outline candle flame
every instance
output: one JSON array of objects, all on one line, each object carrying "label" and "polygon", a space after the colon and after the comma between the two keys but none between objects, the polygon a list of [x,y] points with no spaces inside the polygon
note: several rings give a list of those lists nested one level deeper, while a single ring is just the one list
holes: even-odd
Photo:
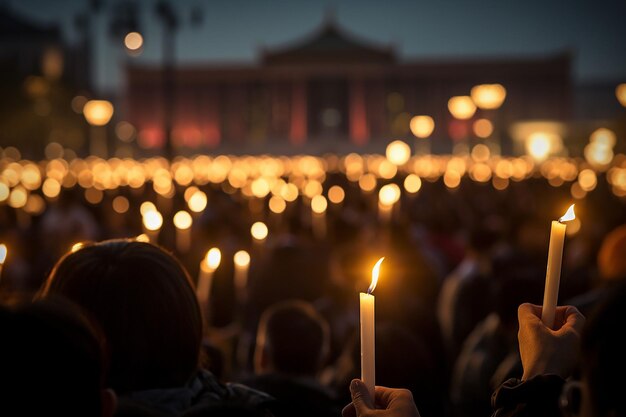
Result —
[{"label": "candle flame", "polygon": [[366,293],[371,294],[375,289],[377,285],[378,280],[380,271],[380,267],[382,263],[385,258],[381,257],[376,263],[372,270],[372,277],[371,284],[368,289]]},{"label": "candle flame", "polygon": [[209,271],[214,271],[219,267],[221,260],[221,253],[219,249],[217,248],[211,248],[206,254],[205,259],[205,263]]},{"label": "candle flame", "polygon": [[234,264],[239,267],[247,267],[249,264],[251,259],[249,254],[248,252],[244,250],[239,250],[241,251],[236,252],[233,259],[234,259]]},{"label": "candle flame", "polygon": [[0,244],[0,265],[4,264],[7,254],[7,248],[5,244]]},{"label": "candle flame", "polygon": [[574,204],[572,204],[568,209],[566,212],[559,220],[560,223],[574,220],[576,218],[574,210]]}]

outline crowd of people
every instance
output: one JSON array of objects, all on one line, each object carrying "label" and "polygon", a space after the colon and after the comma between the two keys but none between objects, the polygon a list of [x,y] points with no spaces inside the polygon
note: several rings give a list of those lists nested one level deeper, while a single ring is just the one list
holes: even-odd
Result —
[{"label": "crowd of people", "polygon": [[[157,243],[145,243],[133,238],[141,232],[139,204],[147,199],[160,203],[150,190],[120,190],[131,202],[129,214],[120,215],[107,208],[114,195],[106,195],[99,205],[89,205],[75,189],[65,190],[42,216],[18,223],[14,209],[0,205],[1,238],[12,250],[0,279],[1,383],[0,406],[8,415],[191,416],[386,416],[390,417],[557,416],[562,412],[587,416],[626,416],[619,394],[626,365],[620,343],[626,293],[626,221],[623,204],[601,185],[576,207],[583,226],[568,236],[563,259],[563,276],[554,329],[540,322],[550,221],[559,217],[570,200],[566,187],[554,188],[541,179],[527,179],[498,192],[487,185],[465,181],[456,190],[449,190],[440,182],[425,182],[417,196],[404,195],[388,221],[378,218],[375,197],[331,174],[323,186],[342,185],[347,195],[342,203],[327,209],[325,235],[314,233],[309,206],[300,198],[281,215],[269,212],[262,201],[249,200],[212,185],[206,186],[210,205],[194,223],[190,250],[176,251],[173,228],[164,227]],[[374,259],[386,256],[376,294],[376,392],[372,399],[360,378],[358,292],[367,288]],[[222,249],[222,263],[214,273],[208,305],[199,305],[195,283],[203,253],[213,245]],[[232,254],[245,247],[252,257],[245,293],[236,289]],[[249,224],[260,219],[268,224],[270,233],[265,242],[250,242]],[[175,198],[166,203],[172,213],[185,202]]]}]

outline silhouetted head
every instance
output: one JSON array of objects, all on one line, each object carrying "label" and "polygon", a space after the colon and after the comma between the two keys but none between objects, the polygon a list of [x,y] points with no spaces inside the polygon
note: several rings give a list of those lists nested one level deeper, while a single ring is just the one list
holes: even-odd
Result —
[{"label": "silhouetted head", "polygon": [[43,295],[60,294],[75,302],[93,315],[105,332],[111,351],[110,385],[119,393],[141,390],[183,386],[194,374],[198,367],[202,332],[202,318],[191,280],[183,267],[174,257],[158,247],[150,244],[131,240],[110,240],[86,246],[75,252],[66,254],[54,267],[44,287]]},{"label": "silhouetted head", "polygon": [[285,301],[277,304],[267,309],[261,317],[257,335],[257,342],[255,354],[255,367],[257,372],[275,372],[295,376],[316,376],[323,364],[329,351],[330,337],[330,330],[327,322],[309,303],[302,301]]},{"label": "silhouetted head", "polygon": [[28,416],[33,415],[90,416],[97,417],[113,414],[115,398],[112,392],[104,390],[105,367],[104,354],[104,338],[82,314],[79,308],[66,301],[56,299],[42,301],[12,309],[0,308],[0,328],[2,332],[2,341],[0,345],[0,357],[3,363],[0,375],[0,415]]}]

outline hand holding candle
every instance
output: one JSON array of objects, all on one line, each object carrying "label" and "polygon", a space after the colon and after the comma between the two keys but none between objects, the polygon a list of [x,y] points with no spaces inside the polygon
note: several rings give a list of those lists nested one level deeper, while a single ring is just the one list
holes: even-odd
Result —
[{"label": "hand holding candle", "polygon": [[385,257],[381,257],[372,269],[372,277],[371,284],[366,293],[360,293],[360,329],[361,351],[361,379],[368,389],[372,398],[374,398],[375,376],[375,298],[372,293],[376,287],[380,271],[380,267]]},{"label": "hand holding candle", "polygon": [[574,204],[572,204],[564,215],[557,221],[552,221],[551,229],[544,294],[542,314],[541,320],[548,328],[553,328],[554,324],[555,312],[557,304],[561,270],[563,249],[565,236],[566,226],[564,222],[570,221],[575,219]]}]

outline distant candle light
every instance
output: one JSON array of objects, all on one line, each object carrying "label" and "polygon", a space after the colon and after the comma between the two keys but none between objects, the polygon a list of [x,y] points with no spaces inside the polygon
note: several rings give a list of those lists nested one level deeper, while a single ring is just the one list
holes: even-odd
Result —
[{"label": "distant candle light", "polygon": [[157,211],[149,211],[144,214],[143,219],[143,223],[146,229],[150,231],[155,231],[161,228],[163,221],[162,215]]},{"label": "distant candle light", "polygon": [[261,222],[255,222],[251,227],[250,232],[251,230],[251,234],[254,239],[259,241],[263,240],[267,237],[269,232],[268,228],[265,223]]},{"label": "distant candle light", "polygon": [[179,211],[174,215],[173,222],[174,224],[177,229],[185,230],[191,227],[193,221],[191,216],[188,212],[184,211]]},{"label": "distant candle light", "polygon": [[212,271],[216,270],[219,266],[221,262],[221,251],[217,248],[211,248],[206,254],[204,260],[205,265],[208,270]]}]

